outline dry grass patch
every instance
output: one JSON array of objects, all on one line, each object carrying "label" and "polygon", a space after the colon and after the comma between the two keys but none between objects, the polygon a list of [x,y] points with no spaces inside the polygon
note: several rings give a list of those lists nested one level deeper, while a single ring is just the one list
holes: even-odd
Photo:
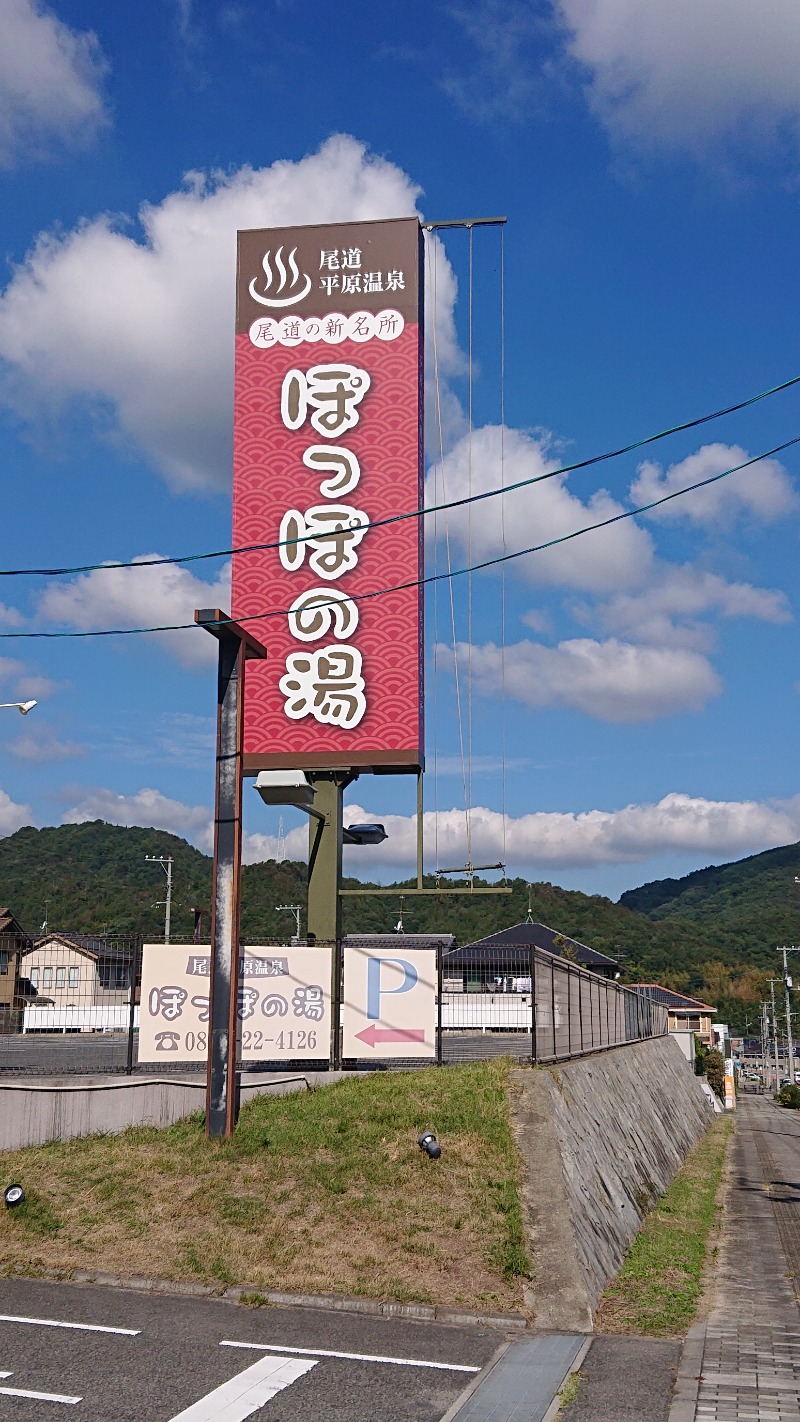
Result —
[{"label": "dry grass patch", "polygon": [[[27,1204],[0,1215],[0,1272],[89,1269],[305,1292],[321,1291],[502,1309],[522,1307],[521,1279],[528,1271],[518,1192],[520,1165],[511,1135],[508,1099],[508,1062],[494,1062],[402,1073],[377,1073],[300,1094],[258,1098],[244,1107],[233,1142],[207,1143],[200,1116],[190,1117],[168,1129],[134,1128],[122,1133],[0,1154],[1,1178],[24,1184]],[[434,1128],[444,1148],[440,1161],[432,1161],[417,1148],[417,1134]]]}]

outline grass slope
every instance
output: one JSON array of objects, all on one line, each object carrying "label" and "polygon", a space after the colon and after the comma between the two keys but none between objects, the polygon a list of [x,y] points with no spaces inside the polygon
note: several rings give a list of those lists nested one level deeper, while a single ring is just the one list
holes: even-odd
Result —
[{"label": "grass slope", "polygon": [[[326,1292],[509,1310],[522,1307],[521,1277],[528,1272],[518,1191],[520,1165],[510,1131],[507,1063],[495,1062],[438,1070],[372,1074],[301,1094],[258,1098],[243,1109],[234,1141],[209,1144],[196,1116],[167,1129],[133,1128],[117,1136],[102,1136],[0,1154],[1,1178],[21,1182],[29,1195],[25,1205],[0,1213],[0,1271],[7,1273],[88,1269],[304,1292]],[[440,1161],[432,1161],[418,1149],[417,1135],[432,1127],[443,1145]]]}]

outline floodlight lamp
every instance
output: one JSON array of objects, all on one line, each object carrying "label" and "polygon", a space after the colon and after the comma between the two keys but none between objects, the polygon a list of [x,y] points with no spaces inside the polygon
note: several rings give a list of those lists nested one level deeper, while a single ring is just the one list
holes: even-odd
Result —
[{"label": "floodlight lamp", "polygon": [[382,843],[388,837],[383,824],[373,823],[347,827],[343,828],[343,843],[354,845],[372,845]]},{"label": "floodlight lamp", "polygon": [[37,700],[30,700],[19,704],[19,709],[21,714],[25,715],[37,705]]},{"label": "floodlight lamp", "polygon": [[307,811],[311,811],[316,791],[301,770],[266,770],[259,773],[255,782],[255,788],[266,805],[273,806],[290,806]]},{"label": "floodlight lamp", "polygon": [[418,1144],[421,1150],[425,1153],[432,1159],[438,1159],[441,1155],[441,1147],[437,1141],[435,1134],[432,1131],[422,1132],[418,1139]]},{"label": "floodlight lamp", "polygon": [[7,1208],[13,1208],[25,1202],[25,1193],[21,1185],[17,1184],[12,1184],[5,1188],[3,1199]]}]

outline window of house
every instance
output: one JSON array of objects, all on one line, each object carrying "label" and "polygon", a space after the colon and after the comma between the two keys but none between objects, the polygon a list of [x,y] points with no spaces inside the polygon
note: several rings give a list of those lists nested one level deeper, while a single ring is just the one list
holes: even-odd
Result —
[{"label": "window of house", "polygon": [[38,988],[39,985],[40,971],[39,967],[30,968],[29,979],[33,987]]},{"label": "window of house", "polygon": [[129,969],[127,965],[101,961],[98,965],[98,973],[102,989],[108,990],[120,990],[126,988],[129,983]]},{"label": "window of house", "polygon": [[7,975],[9,966],[9,954],[8,950],[0,950],[0,975]]},{"label": "window of house", "polygon": [[700,1031],[702,1026],[702,1021],[700,1015],[687,1015],[684,1020],[684,1024],[687,1029],[696,1031]]},{"label": "window of house", "polygon": [[69,987],[74,988],[78,986],[79,982],[79,971],[78,967],[69,967]]},{"label": "window of house", "polygon": [[52,967],[46,965],[43,970],[43,987],[47,989],[52,987]]},{"label": "window of house", "polygon": [[57,967],[56,972],[56,987],[63,988],[66,982],[66,971],[65,967]]}]

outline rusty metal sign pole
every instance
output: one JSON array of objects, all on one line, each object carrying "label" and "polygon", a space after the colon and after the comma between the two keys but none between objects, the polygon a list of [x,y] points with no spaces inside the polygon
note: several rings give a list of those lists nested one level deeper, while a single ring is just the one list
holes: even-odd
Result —
[{"label": "rusty metal sign pole", "polygon": [[206,1135],[210,1138],[231,1137],[234,1131],[238,1112],[237,1048],[240,933],[243,741],[245,672],[246,659],[267,657],[266,648],[218,609],[202,609],[195,612],[195,622],[216,637],[219,643],[217,709],[217,740],[211,938],[209,1040],[206,1103]]}]

